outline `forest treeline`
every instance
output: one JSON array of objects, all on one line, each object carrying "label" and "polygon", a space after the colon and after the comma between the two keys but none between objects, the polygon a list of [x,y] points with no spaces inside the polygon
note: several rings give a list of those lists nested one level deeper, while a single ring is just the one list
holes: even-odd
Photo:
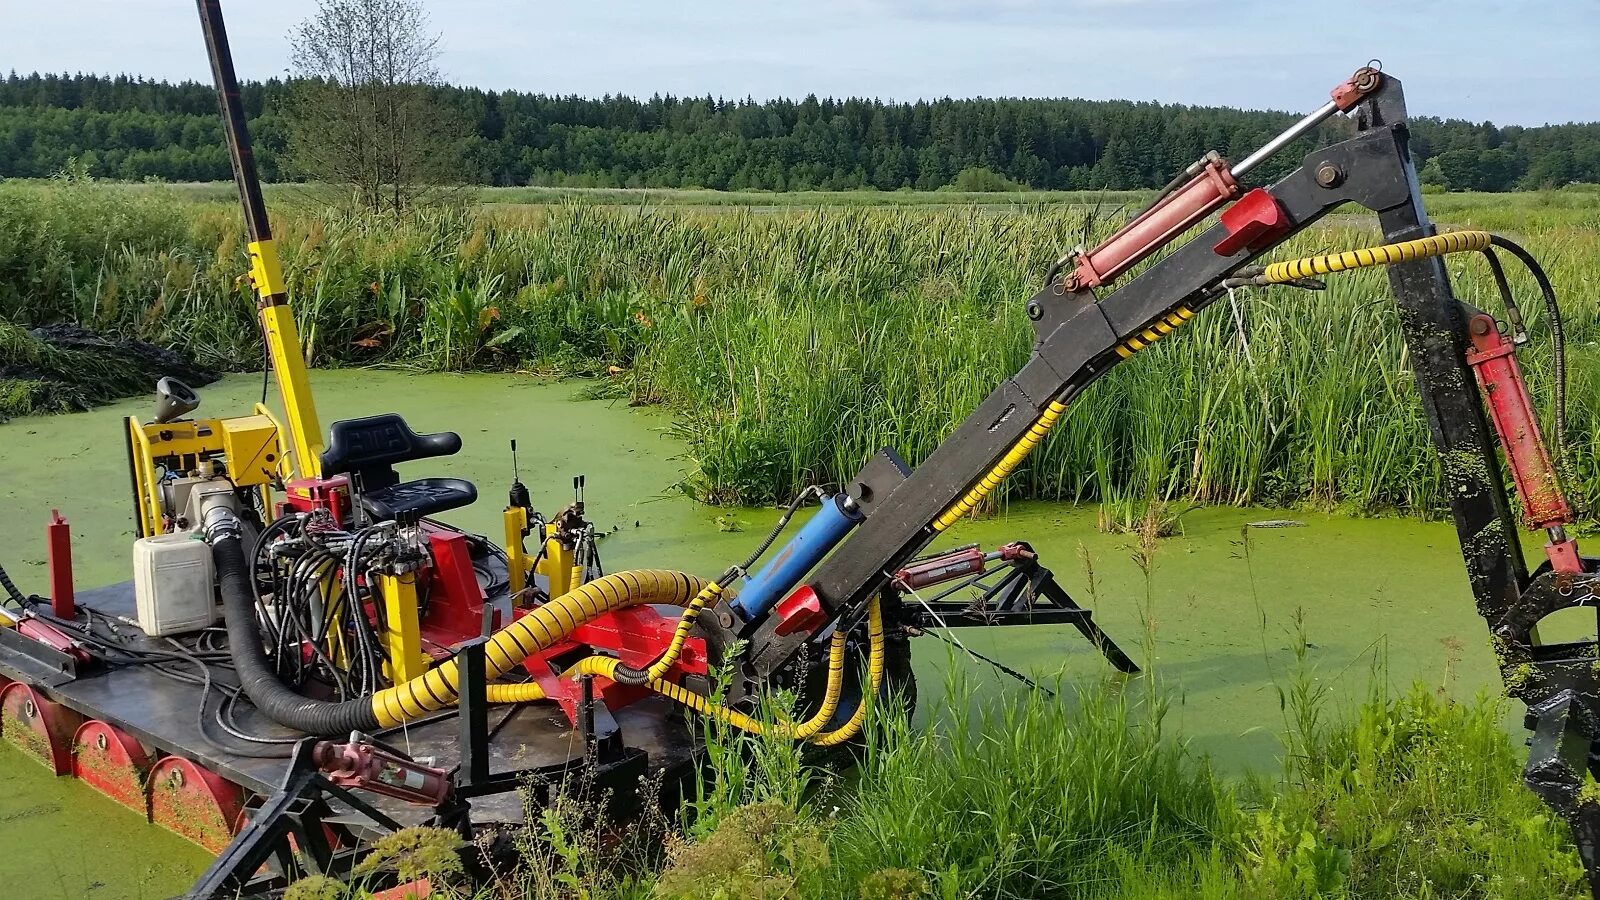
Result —
[{"label": "forest treeline", "polygon": [[[966,189],[1120,189],[1157,187],[1209,148],[1238,159],[1295,119],[1294,114],[1141,102],[1064,99],[946,99],[897,104],[868,99],[730,100],[711,97],[585,98],[446,86],[433,89],[438,105],[463,122],[461,181],[493,185],[547,184],[586,187],[691,187],[765,190],[934,189],[955,183]],[[12,74],[0,82],[0,177],[48,177],[74,160],[95,177],[126,180],[219,181],[232,177],[210,85],[95,75]],[[1415,123],[1413,144],[1424,181],[1456,190],[1498,191],[1600,181],[1600,123],[1526,127],[1420,117]],[[295,83],[272,79],[242,86],[260,165],[267,180],[295,180],[282,109]],[[1267,179],[1293,165],[1292,153],[1257,175]],[[1334,140],[1348,124],[1335,120],[1316,138]]]}]

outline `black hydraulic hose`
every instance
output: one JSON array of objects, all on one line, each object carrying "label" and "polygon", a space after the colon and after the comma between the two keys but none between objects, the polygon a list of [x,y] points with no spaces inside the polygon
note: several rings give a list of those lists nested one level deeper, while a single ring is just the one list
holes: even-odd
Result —
[{"label": "black hydraulic hose", "polygon": [[1569,459],[1566,442],[1567,423],[1566,394],[1567,385],[1564,326],[1559,304],[1553,287],[1540,263],[1531,253],[1510,239],[1493,234],[1490,245],[1502,248],[1518,258],[1530,272],[1538,286],[1544,299],[1550,326],[1553,355],[1555,438],[1558,465],[1566,468]]},{"label": "black hydraulic hose", "polygon": [[4,589],[10,600],[19,608],[26,608],[27,602],[27,597],[21,593],[2,566],[0,566],[0,588]]},{"label": "black hydraulic hose", "polygon": [[263,649],[246,553],[237,529],[207,528],[219,584],[230,651],[241,688],[259,710],[273,721],[311,735],[332,736],[378,729],[379,723],[369,698],[360,698],[339,702],[320,701],[302,697],[279,681]]},{"label": "black hydraulic hose", "polygon": [[1506,275],[1497,254],[1489,247],[1481,251],[1490,270],[1503,304],[1506,309],[1507,320],[1515,335],[1525,335],[1525,324]]}]

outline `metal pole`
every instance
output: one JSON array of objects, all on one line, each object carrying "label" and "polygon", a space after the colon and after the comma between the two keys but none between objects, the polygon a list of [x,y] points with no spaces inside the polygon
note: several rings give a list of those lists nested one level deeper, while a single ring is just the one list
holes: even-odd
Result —
[{"label": "metal pole", "polygon": [[458,787],[469,787],[482,785],[490,781],[491,773],[487,718],[486,679],[486,662],[485,655],[488,639],[480,637],[464,643],[457,654],[459,686],[458,696],[460,765],[457,777]]},{"label": "metal pole", "polygon": [[283,404],[287,430],[294,446],[294,470],[301,478],[320,475],[320,457],[323,449],[320,423],[312,394],[304,356],[261,191],[245,115],[219,0],[196,0],[209,56],[236,182],[246,222],[251,269],[250,277],[258,296],[258,313]]},{"label": "metal pole", "polygon": [[1313,130],[1339,110],[1338,104],[1331,100],[1315,111],[1304,117],[1231,168],[1230,172],[1236,179],[1243,176],[1287,145]]}]

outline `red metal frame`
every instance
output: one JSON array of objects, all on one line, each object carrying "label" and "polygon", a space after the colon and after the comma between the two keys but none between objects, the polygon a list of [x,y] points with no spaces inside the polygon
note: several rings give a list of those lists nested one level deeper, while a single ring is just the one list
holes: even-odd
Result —
[{"label": "red metal frame", "polygon": [[41,761],[58,776],[72,772],[72,740],[82,718],[77,712],[47,699],[33,687],[23,682],[11,682],[0,690],[0,735],[27,754]]},{"label": "red metal frame", "polygon": [[[462,533],[424,522],[423,527],[427,533],[432,563],[425,576],[428,580],[427,614],[420,624],[425,650],[437,656],[446,655],[450,647],[485,634],[485,593],[476,576],[467,539]],[[498,610],[491,612],[488,628],[491,632],[503,625]]]},{"label": "red metal frame", "polygon": [[[677,619],[663,616],[652,607],[647,605],[632,607],[599,616],[582,624],[565,640],[526,659],[522,665],[544,691],[546,697],[556,702],[574,726],[578,721],[579,686],[573,681],[559,677],[574,660],[595,650],[605,650],[613,653],[625,664],[635,668],[645,668],[658,659],[671,643],[677,624]],[[703,638],[692,637],[687,640],[677,661],[664,678],[676,683],[685,675],[704,675],[708,673],[708,659]],[[618,684],[598,676],[593,682],[596,698],[602,700],[608,708],[619,709],[652,694],[647,687]]]}]

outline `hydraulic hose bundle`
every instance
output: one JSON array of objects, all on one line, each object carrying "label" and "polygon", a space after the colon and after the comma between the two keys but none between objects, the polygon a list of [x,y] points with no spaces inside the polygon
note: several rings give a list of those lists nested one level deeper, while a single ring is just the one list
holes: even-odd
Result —
[{"label": "hydraulic hose bundle", "polygon": [[[229,642],[242,690],[261,711],[279,723],[311,734],[333,735],[399,726],[454,704],[459,688],[459,670],[455,660],[445,660],[418,677],[367,696],[335,702],[304,697],[284,683],[264,647],[251,566],[239,531],[221,518],[206,529],[220,583]],[[548,602],[492,635],[486,648],[487,677],[491,682],[511,671],[533,653],[556,643],[590,618],[638,604],[657,603],[687,607],[669,651],[644,672],[644,685],[702,714],[715,716],[743,730],[762,731],[762,722],[663,679],[680,652],[698,611],[721,594],[720,585],[685,573],[662,570],[638,570],[607,575]],[[799,740],[812,739],[825,746],[847,741],[861,729],[871,698],[881,686],[884,668],[884,634],[881,613],[875,600],[869,609],[869,681],[872,687],[845,725],[825,734],[821,732],[837,711],[844,681],[846,632],[837,630],[830,644],[827,684],[821,707],[803,723],[778,723],[779,732]],[[488,685],[488,698],[495,703],[525,702],[544,698],[536,683]],[[617,680],[619,660],[597,656],[581,660],[566,676],[597,675]]]}]

